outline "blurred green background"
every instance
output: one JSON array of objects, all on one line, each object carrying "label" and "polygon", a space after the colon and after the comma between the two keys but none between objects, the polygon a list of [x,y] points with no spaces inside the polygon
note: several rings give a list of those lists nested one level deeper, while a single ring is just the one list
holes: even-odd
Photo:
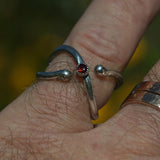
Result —
[{"label": "blurred green background", "polygon": [[[91,0],[44,0],[20,0],[0,0],[0,23],[1,21],[0,30],[0,108],[2,109],[22,92],[31,84],[35,81],[35,74],[37,71],[44,70],[48,56],[57,46],[61,45],[72,28],[89,4]],[[102,123],[118,111],[120,105],[131,90],[138,82],[142,80],[144,76],[151,67],[160,57],[160,15],[158,15],[146,32],[135,54],[127,68],[123,74],[125,83],[120,89],[116,90],[107,105],[100,110],[100,118],[94,123]]]}]

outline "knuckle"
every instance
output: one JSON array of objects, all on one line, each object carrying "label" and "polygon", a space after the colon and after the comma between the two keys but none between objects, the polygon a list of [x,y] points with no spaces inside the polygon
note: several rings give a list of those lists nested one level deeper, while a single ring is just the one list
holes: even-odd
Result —
[{"label": "knuckle", "polygon": [[80,47],[86,54],[87,52],[88,57],[92,57],[92,59],[96,58],[103,59],[103,60],[115,63],[115,62],[119,61],[120,55],[118,58],[117,56],[119,52],[120,48],[120,46],[118,43],[118,42],[115,37],[109,38],[107,38],[106,28],[105,25],[97,25],[97,24],[90,27],[85,29],[86,30],[81,30],[78,32],[76,37],[74,37],[74,41],[72,41],[73,45],[77,45],[79,49]]}]

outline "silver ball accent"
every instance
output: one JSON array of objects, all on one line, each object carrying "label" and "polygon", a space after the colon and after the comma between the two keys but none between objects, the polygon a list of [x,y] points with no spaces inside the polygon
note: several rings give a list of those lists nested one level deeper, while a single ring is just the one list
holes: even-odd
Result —
[{"label": "silver ball accent", "polygon": [[104,70],[105,70],[103,66],[104,65],[97,65],[95,68],[95,73],[100,76],[103,76],[104,74]]},{"label": "silver ball accent", "polygon": [[63,70],[60,76],[60,79],[64,81],[67,81],[71,80],[72,76],[72,73],[68,70]]},{"label": "silver ball accent", "polygon": [[103,71],[103,66],[101,65],[97,65],[95,68],[95,72],[98,73],[102,73]]}]

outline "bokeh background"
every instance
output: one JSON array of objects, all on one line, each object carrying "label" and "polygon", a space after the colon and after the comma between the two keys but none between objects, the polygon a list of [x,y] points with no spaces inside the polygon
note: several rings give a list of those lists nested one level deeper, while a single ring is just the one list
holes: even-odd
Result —
[{"label": "bokeh background", "polygon": [[[0,0],[0,109],[2,109],[21,93],[31,84],[35,81],[35,73],[45,68],[47,59],[50,54],[57,46],[61,45],[78,19],[79,19],[91,1],[89,0],[22,0]],[[108,103],[100,110],[100,118],[93,123],[102,123],[118,111],[120,105],[135,85],[142,80],[144,76],[151,67],[160,57],[160,15],[158,15],[146,32],[139,45],[131,61],[123,74],[125,83],[122,87],[115,91]]]}]

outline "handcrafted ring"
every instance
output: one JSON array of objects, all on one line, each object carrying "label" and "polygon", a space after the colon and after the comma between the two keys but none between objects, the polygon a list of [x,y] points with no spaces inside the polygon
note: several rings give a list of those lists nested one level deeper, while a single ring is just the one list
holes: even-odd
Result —
[{"label": "handcrafted ring", "polygon": [[139,83],[134,89],[133,89],[131,93],[126,99],[122,105],[122,108],[126,106],[126,105],[133,104],[137,103],[149,106],[155,109],[160,111],[160,82],[146,81]]},{"label": "handcrafted ring", "polygon": [[[55,49],[49,58],[49,63],[51,62],[58,53],[65,52],[71,54],[77,63],[77,74],[84,79],[85,85],[87,89],[87,93],[89,98],[90,108],[91,119],[96,120],[98,117],[98,111],[94,95],[93,96],[93,91],[89,74],[89,69],[87,65],[82,58],[78,52],[73,47],[66,45],[62,45]],[[36,76],[38,80],[39,79],[45,80],[56,79],[60,79],[64,81],[69,81],[72,77],[72,73],[68,70],[64,70],[66,69],[52,72],[37,72]],[[121,74],[115,71],[109,71],[101,65],[97,65],[95,68],[95,73],[99,75],[100,76],[111,76],[115,78],[118,86],[123,83],[123,79],[121,75]]]}]

